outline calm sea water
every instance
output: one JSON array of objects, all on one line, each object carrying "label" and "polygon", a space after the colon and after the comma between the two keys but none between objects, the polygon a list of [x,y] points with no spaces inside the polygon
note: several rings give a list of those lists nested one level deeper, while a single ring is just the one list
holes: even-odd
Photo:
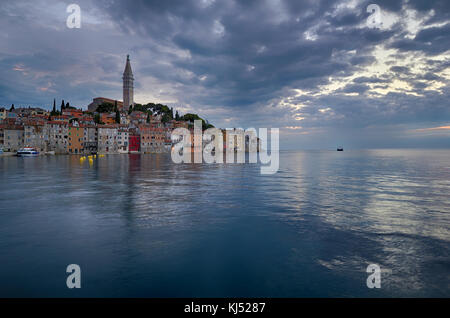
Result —
[{"label": "calm sea water", "polygon": [[[203,296],[341,297],[450,296],[450,151],[407,150],[284,152],[280,153],[280,171],[274,175],[260,175],[259,165],[241,164],[213,165],[203,164],[177,165],[172,163],[169,155],[113,155],[98,159],[91,168],[87,162],[80,166],[78,156],[52,156],[33,158],[0,157],[0,296],[65,297],[180,297]],[[81,266],[81,289],[67,289],[66,284],[66,266],[73,263]],[[374,263],[381,267],[381,289],[368,289],[366,267]]]}]

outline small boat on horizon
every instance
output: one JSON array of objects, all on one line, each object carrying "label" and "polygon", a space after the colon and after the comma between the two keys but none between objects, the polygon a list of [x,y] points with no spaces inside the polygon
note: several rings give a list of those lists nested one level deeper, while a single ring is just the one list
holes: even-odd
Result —
[{"label": "small boat on horizon", "polygon": [[344,150],[343,147],[337,147],[337,151],[343,151]]},{"label": "small boat on horizon", "polygon": [[25,147],[18,150],[16,155],[19,157],[35,157],[39,155],[39,153],[35,148],[29,147]]}]

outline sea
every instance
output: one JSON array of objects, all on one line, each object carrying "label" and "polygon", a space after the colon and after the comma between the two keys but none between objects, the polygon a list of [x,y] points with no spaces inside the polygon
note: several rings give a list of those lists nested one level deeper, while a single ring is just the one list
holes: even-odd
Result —
[{"label": "sea", "polygon": [[[91,165],[76,155],[41,156],[34,158],[0,157],[0,297],[450,297],[450,150],[388,150],[303,151],[280,151],[278,173],[262,175],[259,164],[174,164],[169,154],[125,154],[96,157]],[[68,279],[72,272],[66,270],[71,263],[79,266],[80,288],[68,288]]]}]

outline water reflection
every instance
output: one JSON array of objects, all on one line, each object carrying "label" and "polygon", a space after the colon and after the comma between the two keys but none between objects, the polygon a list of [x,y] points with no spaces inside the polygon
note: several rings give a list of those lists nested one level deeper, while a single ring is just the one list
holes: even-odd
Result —
[{"label": "water reflection", "polygon": [[[283,152],[280,156],[280,171],[274,175],[261,175],[257,164],[172,164],[169,155],[112,155],[96,159],[92,165],[80,163],[78,156],[53,156],[34,158],[0,158],[1,196],[0,215],[1,282],[0,296],[72,296],[58,283],[64,280],[64,267],[70,263],[79,263],[85,271],[88,284],[76,296],[224,296],[363,296],[449,296],[450,190],[449,151],[379,151],[337,151]],[[381,290],[367,290],[365,268],[372,263],[378,263],[384,271]],[[37,265],[38,278],[27,273],[27,267]]]},{"label": "water reflection", "polygon": [[[431,289],[437,293],[448,292],[449,284],[448,271],[450,263],[448,245],[450,238],[449,223],[450,203],[448,194],[450,189],[446,181],[450,175],[448,170],[442,169],[441,164],[447,161],[448,152],[437,152],[433,157],[429,153],[417,152],[366,151],[368,152],[347,153],[343,156],[328,152],[291,153],[284,158],[284,168],[289,179],[294,179],[299,188],[285,186],[286,191],[277,196],[284,202],[281,206],[287,210],[283,215],[289,224],[296,224],[299,228],[299,233],[313,239],[326,250],[323,256],[318,250],[314,255],[320,265],[342,275],[359,276],[370,263],[379,263],[384,269],[385,286],[393,295],[425,295]],[[435,272],[429,271],[429,266],[439,270]],[[311,216],[305,217],[306,212]]]}]

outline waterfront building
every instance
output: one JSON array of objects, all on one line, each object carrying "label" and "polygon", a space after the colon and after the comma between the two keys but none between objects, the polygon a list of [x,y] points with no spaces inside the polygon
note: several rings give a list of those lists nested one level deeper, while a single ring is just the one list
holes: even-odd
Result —
[{"label": "waterfront building", "polygon": [[118,131],[117,141],[119,149],[119,153],[128,153],[129,151],[129,133],[127,128],[123,127],[121,128],[119,128]]},{"label": "waterfront building", "polygon": [[45,137],[46,136],[45,131],[45,125],[40,122],[31,122],[24,125],[24,145],[28,147],[32,147],[36,148],[39,152],[43,152],[47,150],[47,145]]},{"label": "waterfront building", "polygon": [[140,135],[136,133],[130,133],[129,136],[129,153],[139,153],[140,151]]},{"label": "waterfront building", "polygon": [[157,153],[166,152],[167,129],[158,125],[153,125],[150,124],[146,125],[139,125],[139,130],[141,137],[141,141],[140,148],[142,153]]},{"label": "waterfront building", "polygon": [[222,130],[223,132],[224,149],[233,149],[234,151],[241,152],[245,152],[245,133],[243,129],[239,128],[234,128],[230,129]]},{"label": "waterfront building", "polygon": [[98,128],[98,153],[118,153],[119,148],[118,143],[118,125],[100,125]]},{"label": "waterfront building", "polygon": [[3,128],[4,134],[4,143],[3,145],[4,151],[15,152],[16,152],[21,148],[24,146],[24,127],[19,125],[8,125]]},{"label": "waterfront building", "polygon": [[45,132],[46,136],[45,137],[47,144],[47,151],[53,151],[56,153],[63,154],[68,153],[68,122],[62,121],[48,121],[45,125]]},{"label": "waterfront building", "polygon": [[98,131],[96,126],[94,125],[81,125],[80,123],[80,128],[84,129],[83,130],[84,137],[83,138],[83,153],[88,154],[96,153],[98,150]]},{"label": "waterfront building", "polygon": [[84,128],[77,126],[79,125],[70,125],[68,128],[68,150],[70,154],[79,154],[83,153],[84,132]]}]

